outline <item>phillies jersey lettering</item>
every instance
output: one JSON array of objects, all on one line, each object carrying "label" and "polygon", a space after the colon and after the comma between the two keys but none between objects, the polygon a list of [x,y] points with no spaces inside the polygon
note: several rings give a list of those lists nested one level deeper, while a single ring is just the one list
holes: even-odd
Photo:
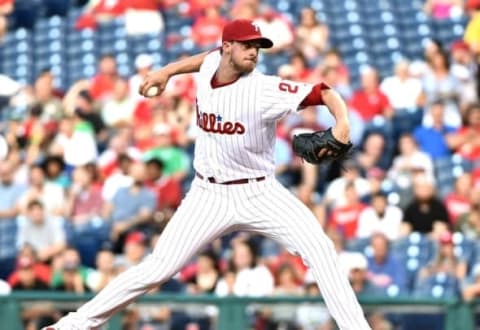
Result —
[{"label": "phillies jersey lettering", "polygon": [[197,124],[200,129],[196,139],[195,148],[194,169],[203,175],[215,177],[218,181],[227,181],[251,177],[272,176],[275,170],[274,155],[276,121],[291,112],[295,112],[304,98],[310,93],[313,85],[280,79],[279,77],[265,75],[255,70],[241,77],[233,83],[213,88],[210,83],[219,65],[221,57],[220,53],[217,49],[206,56],[196,79],[202,83],[197,84]]},{"label": "phillies jersey lettering", "polygon": [[210,113],[199,113],[198,104],[196,108],[197,120],[197,125],[201,128],[206,132],[216,133],[223,134],[245,134],[245,128],[243,124],[239,122],[233,123],[229,121],[222,122],[223,119],[221,115],[217,115]]}]

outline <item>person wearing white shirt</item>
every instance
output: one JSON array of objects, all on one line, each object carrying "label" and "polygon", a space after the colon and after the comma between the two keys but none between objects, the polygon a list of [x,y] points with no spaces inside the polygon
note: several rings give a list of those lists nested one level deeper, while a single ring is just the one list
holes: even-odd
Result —
[{"label": "person wearing white shirt", "polygon": [[384,234],[389,240],[395,240],[399,237],[403,214],[402,210],[398,207],[393,205],[388,205],[386,197],[383,193],[377,193],[372,198],[371,206],[367,207],[360,213],[357,230],[357,238],[369,238],[375,233],[379,232]]},{"label": "person wearing white shirt", "polygon": [[252,243],[245,241],[239,241],[234,244],[233,253],[233,264],[236,271],[236,275],[235,282],[233,286],[233,294],[237,296],[247,296],[256,297],[270,295],[274,292],[274,280],[273,276],[266,266],[258,264],[255,249]]},{"label": "person wearing white shirt", "polygon": [[113,99],[107,101],[101,112],[102,118],[105,124],[110,127],[116,127],[131,123],[132,122],[137,101],[130,97],[129,93],[128,82],[120,78],[115,82],[113,94]]},{"label": "person wearing white shirt", "polygon": [[433,162],[429,155],[419,150],[418,146],[412,134],[405,134],[400,137],[399,146],[400,154],[394,158],[392,166],[387,176],[396,183],[400,188],[405,189],[409,188],[416,177],[421,175],[426,177],[433,181],[435,181]]},{"label": "person wearing white shirt", "polygon": [[360,168],[358,164],[353,160],[348,160],[343,163],[342,173],[341,177],[334,179],[328,186],[325,194],[326,198],[326,202],[333,207],[338,206],[344,206],[346,203],[345,187],[350,181],[354,185],[356,190],[360,197],[364,197],[370,194],[371,189],[370,184],[368,180],[360,176]]},{"label": "person wearing white shirt", "polygon": [[381,91],[387,96],[391,104],[394,109],[414,109],[418,107],[419,98],[422,91],[422,84],[419,79],[411,77],[409,73],[409,62],[405,60],[400,60],[395,66],[395,75],[385,78],[380,86]]}]

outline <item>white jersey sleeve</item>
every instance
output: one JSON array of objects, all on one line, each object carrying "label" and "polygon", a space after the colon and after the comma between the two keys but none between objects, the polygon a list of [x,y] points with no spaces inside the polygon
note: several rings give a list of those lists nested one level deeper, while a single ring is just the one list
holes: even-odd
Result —
[{"label": "white jersey sleeve", "polygon": [[278,120],[290,112],[294,112],[299,109],[300,104],[311,91],[314,85],[312,84],[287,80],[283,80],[279,77],[275,76],[268,76],[266,75],[262,77],[262,92],[260,96],[260,106],[262,110],[262,116],[264,120],[271,121]]},{"label": "white jersey sleeve", "polygon": [[205,75],[211,77],[212,77],[214,73],[215,73],[219,66],[221,58],[220,50],[216,49],[207,54],[202,63],[199,71],[201,75]]}]

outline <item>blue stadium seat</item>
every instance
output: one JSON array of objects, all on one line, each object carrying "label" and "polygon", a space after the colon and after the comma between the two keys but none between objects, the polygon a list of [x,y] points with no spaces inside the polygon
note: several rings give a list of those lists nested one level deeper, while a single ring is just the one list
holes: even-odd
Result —
[{"label": "blue stadium seat", "polygon": [[412,290],[414,286],[416,276],[421,267],[429,262],[433,255],[433,244],[426,236],[414,232],[407,237],[397,241],[392,244],[392,254],[405,265],[407,274],[407,289]]}]

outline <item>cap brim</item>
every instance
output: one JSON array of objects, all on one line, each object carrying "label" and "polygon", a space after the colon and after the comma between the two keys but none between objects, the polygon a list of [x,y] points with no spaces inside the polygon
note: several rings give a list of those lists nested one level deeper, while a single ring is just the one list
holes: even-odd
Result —
[{"label": "cap brim", "polygon": [[238,41],[258,41],[260,44],[260,48],[269,48],[273,47],[273,42],[269,39],[264,37],[260,37],[259,39],[258,35],[254,35],[250,36],[246,36],[241,39],[235,40]]}]

